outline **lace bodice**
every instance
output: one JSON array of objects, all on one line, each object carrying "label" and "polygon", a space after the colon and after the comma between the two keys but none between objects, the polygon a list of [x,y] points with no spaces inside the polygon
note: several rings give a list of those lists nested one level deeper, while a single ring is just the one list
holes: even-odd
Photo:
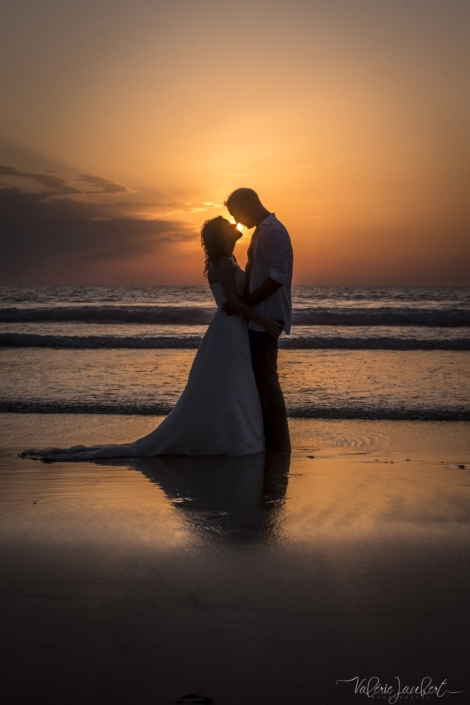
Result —
[{"label": "lace bodice", "polygon": [[[238,294],[242,295],[244,293],[246,281],[246,277],[245,272],[241,269],[239,265],[234,262],[235,272],[234,271],[236,287]],[[214,299],[219,309],[226,301],[226,298],[221,284],[219,281],[214,283],[210,284],[210,286]]]}]

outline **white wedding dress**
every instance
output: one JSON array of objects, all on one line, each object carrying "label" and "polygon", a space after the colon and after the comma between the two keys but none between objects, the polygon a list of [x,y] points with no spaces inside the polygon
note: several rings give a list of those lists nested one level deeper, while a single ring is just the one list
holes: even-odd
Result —
[{"label": "white wedding dress", "polygon": [[[220,308],[225,301],[222,285],[218,282],[210,285],[218,309],[204,336],[193,363],[185,389],[173,410],[156,429],[146,436],[128,444],[86,446],[77,446],[67,449],[53,448],[24,451],[20,457],[50,460],[85,460],[89,459],[170,455],[209,455],[244,456],[259,453],[264,450],[264,442],[262,412],[253,372],[246,319],[238,315],[227,316]],[[234,262],[237,291],[241,294],[244,290],[246,278],[242,269]]]}]

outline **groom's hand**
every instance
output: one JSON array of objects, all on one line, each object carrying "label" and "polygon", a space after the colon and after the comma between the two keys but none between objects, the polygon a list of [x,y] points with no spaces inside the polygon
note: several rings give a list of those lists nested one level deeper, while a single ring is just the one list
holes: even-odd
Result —
[{"label": "groom's hand", "polygon": [[230,307],[228,303],[224,303],[222,306],[222,309],[225,314],[229,316],[234,315],[236,315],[236,312]]}]

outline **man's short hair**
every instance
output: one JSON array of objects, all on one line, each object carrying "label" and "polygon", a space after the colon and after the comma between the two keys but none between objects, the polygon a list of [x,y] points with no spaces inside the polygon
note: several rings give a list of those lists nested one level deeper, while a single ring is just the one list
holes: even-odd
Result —
[{"label": "man's short hair", "polygon": [[261,205],[261,202],[257,193],[253,189],[241,187],[235,190],[228,196],[224,204],[230,212],[233,207],[236,209],[242,209],[246,205]]}]

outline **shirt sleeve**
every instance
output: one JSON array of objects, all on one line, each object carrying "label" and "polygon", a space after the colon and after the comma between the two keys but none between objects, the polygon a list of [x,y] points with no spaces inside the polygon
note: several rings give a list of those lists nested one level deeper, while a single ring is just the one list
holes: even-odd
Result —
[{"label": "shirt sleeve", "polygon": [[273,228],[269,234],[269,243],[267,246],[267,261],[269,277],[280,284],[285,285],[289,282],[292,274],[292,247],[290,241],[289,236],[281,230],[277,228]]}]

